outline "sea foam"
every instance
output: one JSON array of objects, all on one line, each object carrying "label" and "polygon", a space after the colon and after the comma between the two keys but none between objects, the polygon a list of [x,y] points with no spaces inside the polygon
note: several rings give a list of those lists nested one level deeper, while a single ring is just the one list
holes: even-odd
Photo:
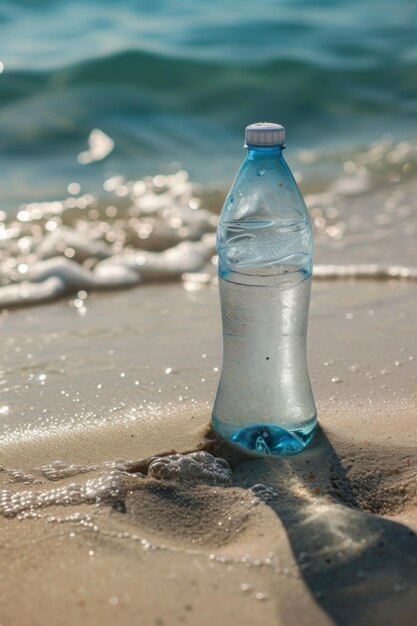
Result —
[{"label": "sea foam", "polygon": [[[68,185],[69,196],[62,200],[22,204],[13,217],[0,210],[0,308],[10,308],[46,302],[82,291],[130,288],[149,282],[173,280],[183,280],[186,289],[200,288],[215,281],[215,233],[224,190],[193,185],[184,169],[175,173],[128,181],[122,175],[114,175],[104,181],[102,194],[82,193],[79,182]],[[414,212],[410,206],[415,191],[407,167],[417,160],[417,142],[400,142],[380,141],[353,156],[345,155],[341,165],[343,172],[320,191],[310,192],[307,180],[305,198],[315,230],[316,249],[331,251],[343,251],[337,264],[315,264],[313,277],[321,280],[340,279],[417,280],[417,268],[404,263],[413,263],[410,243],[417,232]],[[299,164],[326,163],[326,154],[303,150],[298,155]],[[394,180],[406,178],[410,187],[390,188],[387,171]],[[388,255],[388,262],[383,262],[388,250],[395,252]]]},{"label": "sea foam", "polygon": [[[150,462],[147,476],[139,472],[131,473],[134,462],[120,459],[104,463],[84,466],[61,460],[35,469],[29,473],[9,468],[0,468],[6,479],[10,484],[10,488],[0,489],[0,514],[6,517],[36,517],[39,509],[54,506],[67,506],[85,504],[114,505],[123,500],[128,492],[134,491],[140,487],[144,480],[170,481],[178,483],[214,485],[230,485],[232,481],[232,470],[224,459],[215,457],[206,451],[198,451],[187,454],[175,454],[163,456],[155,456]],[[95,476],[83,482],[67,482],[63,486],[45,487],[45,481],[62,481],[92,472]],[[16,483],[22,483],[32,487],[23,489],[16,488]]]}]

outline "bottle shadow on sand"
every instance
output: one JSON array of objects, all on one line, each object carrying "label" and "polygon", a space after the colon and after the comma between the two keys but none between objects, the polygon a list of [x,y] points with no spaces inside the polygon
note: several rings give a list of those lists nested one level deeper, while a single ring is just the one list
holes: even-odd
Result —
[{"label": "bottle shadow on sand", "polygon": [[[274,493],[265,499],[265,503],[274,511],[285,527],[293,553],[304,581],[312,595],[337,626],[389,626],[397,622],[404,626],[416,625],[417,605],[417,536],[409,527],[383,516],[397,513],[416,503],[415,481],[416,463],[412,465],[409,460],[417,454],[404,448],[396,450],[378,448],[343,445],[343,463],[322,428],[319,429],[312,445],[299,456],[256,458],[231,457],[235,483],[248,489],[248,474],[253,474],[255,483],[262,483],[273,488]],[[396,460],[403,468],[386,467],[387,459]],[[291,618],[284,623],[292,624]]]}]

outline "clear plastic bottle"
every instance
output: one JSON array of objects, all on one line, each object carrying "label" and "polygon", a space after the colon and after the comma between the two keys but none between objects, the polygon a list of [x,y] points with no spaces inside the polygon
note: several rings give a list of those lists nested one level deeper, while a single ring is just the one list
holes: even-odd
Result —
[{"label": "clear plastic bottle", "polygon": [[311,283],[313,243],[311,224],[305,203],[282,153],[285,146],[285,129],[278,124],[261,123],[248,126],[245,133],[247,156],[240,169],[222,210],[217,231],[218,270],[223,330],[223,365],[212,416],[213,427],[221,437],[251,452],[270,455],[286,455],[300,452],[310,442],[317,421],[315,404],[311,389],[306,358],[306,340]]}]

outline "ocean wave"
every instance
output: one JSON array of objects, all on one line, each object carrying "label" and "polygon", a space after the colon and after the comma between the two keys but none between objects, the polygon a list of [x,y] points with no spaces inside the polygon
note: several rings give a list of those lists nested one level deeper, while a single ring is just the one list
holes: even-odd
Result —
[{"label": "ocean wave", "polygon": [[180,171],[169,176],[160,175],[152,179],[125,182],[121,176],[106,180],[105,187],[120,199],[125,197],[118,207],[107,203],[100,204],[92,194],[69,196],[66,200],[31,204],[21,207],[16,217],[5,221],[0,229],[0,273],[2,285],[0,289],[0,307],[7,308],[34,304],[53,300],[67,294],[102,289],[111,289],[131,287],[147,281],[172,280],[197,273],[210,261],[215,251],[214,233],[218,216],[202,208],[185,171]]},{"label": "ocean wave", "polygon": [[5,0],[0,5],[0,133],[2,140],[0,163],[1,208],[9,209],[15,203],[55,198],[70,180],[80,180],[81,172],[74,155],[81,154],[91,130],[99,127],[115,141],[115,149],[101,169],[99,164],[82,173],[84,183],[91,190],[103,174],[122,172],[132,179],[167,170],[170,161],[179,161],[196,181],[230,182],[238,166],[243,126],[259,119],[276,120],[286,125],[289,145],[293,148],[358,150],[389,131],[397,141],[407,137],[416,112],[417,63],[413,43],[416,6],[408,0],[400,0],[394,13],[388,0],[380,0],[378,12],[372,0],[339,2],[332,0],[267,2],[263,9],[249,0],[231,1],[205,0],[201,2],[162,0],[156,3],[126,0],[115,3],[93,0],[87,4],[77,0],[41,0],[36,2]]},{"label": "ocean wave", "polygon": [[[417,78],[417,62],[398,65],[380,60],[371,66],[343,64],[339,67],[318,58],[299,59],[288,56],[254,62],[196,60],[159,54],[141,50],[127,50],[103,57],[89,59],[76,64],[44,71],[5,69],[0,79],[0,124],[6,153],[17,153],[30,143],[31,151],[46,152],[55,143],[80,140],[87,127],[98,126],[106,128],[119,144],[128,131],[130,119],[136,119],[139,135],[146,136],[149,125],[153,124],[154,144],[158,143],[159,120],[166,116],[166,120],[178,118],[194,120],[196,139],[206,138],[210,133],[225,129],[234,137],[258,110],[265,119],[278,117],[292,129],[293,141],[309,143],[320,132],[321,142],[336,132],[341,138],[346,136],[343,126],[349,124],[350,134],[360,127],[381,127],[381,120],[398,116],[407,119],[416,112],[411,97],[398,98],[394,96],[396,84],[405,93]],[[349,94],[348,104],[344,95],[347,90]]]},{"label": "ocean wave", "polygon": [[[0,211],[0,308],[13,308],[51,301],[61,297],[76,294],[73,304],[82,315],[85,310],[84,302],[89,291],[134,287],[146,282],[182,280],[186,289],[194,290],[216,281],[215,232],[223,193],[217,189],[192,184],[185,170],[132,181],[118,175],[105,179],[101,196],[82,192],[79,183],[68,185],[69,196],[63,200],[37,202],[21,205],[15,217]],[[388,163],[404,173],[404,165],[415,159],[417,144],[384,142],[373,146],[358,155],[356,162],[349,160],[344,162],[344,173],[319,193],[307,193],[305,197],[311,214],[319,248],[331,250],[333,244],[340,245],[375,243],[376,234],[383,249],[387,241],[399,241],[398,251],[417,233],[416,214],[407,206],[403,190],[386,188],[383,212],[379,200],[381,190],[376,183],[383,163]],[[322,280],[345,279],[398,280],[417,281],[417,269],[399,263],[367,262],[365,257],[356,263],[345,263],[343,255],[339,263],[316,264],[313,277]],[[367,209],[361,216],[347,213],[365,197]],[[303,152],[300,160],[314,161],[319,155]]]},{"label": "ocean wave", "polygon": [[337,85],[350,86],[349,106],[354,107],[355,101],[360,95],[377,109],[395,105],[396,101],[394,93],[386,92],[387,97],[377,103],[387,84],[403,83],[404,87],[413,85],[417,72],[417,61],[412,58],[403,63],[397,63],[394,58],[388,66],[385,58],[374,58],[372,63],[357,63],[354,59],[308,55],[302,57],[280,51],[265,58],[248,60],[228,58],[219,59],[199,58],[194,55],[168,54],[143,49],[131,48],[104,55],[91,54],[79,61],[52,68],[36,68],[29,64],[27,68],[11,67],[6,66],[0,84],[3,93],[8,99],[2,105],[31,93],[44,91],[47,87],[55,88],[102,85],[124,85],[131,88],[139,87],[149,92],[173,96],[180,94],[195,96],[195,103],[200,96],[212,102],[218,93],[224,94],[225,100],[234,89],[254,88],[255,94],[276,93],[284,103],[289,100],[296,104],[293,97],[295,91],[309,95],[309,99],[298,106],[305,108],[312,102],[318,101],[325,107],[324,93],[331,92],[342,103],[342,94],[338,93]]}]

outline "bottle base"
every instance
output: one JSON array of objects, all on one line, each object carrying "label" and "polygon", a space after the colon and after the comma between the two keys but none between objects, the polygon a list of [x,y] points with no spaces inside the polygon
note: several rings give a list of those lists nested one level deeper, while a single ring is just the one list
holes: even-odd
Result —
[{"label": "bottle base", "polygon": [[280,427],[273,424],[252,424],[236,431],[226,437],[219,431],[213,423],[214,428],[219,435],[235,446],[253,454],[273,456],[286,456],[298,454],[309,444],[313,437],[315,430],[315,425],[307,431],[303,430],[288,431]]}]

